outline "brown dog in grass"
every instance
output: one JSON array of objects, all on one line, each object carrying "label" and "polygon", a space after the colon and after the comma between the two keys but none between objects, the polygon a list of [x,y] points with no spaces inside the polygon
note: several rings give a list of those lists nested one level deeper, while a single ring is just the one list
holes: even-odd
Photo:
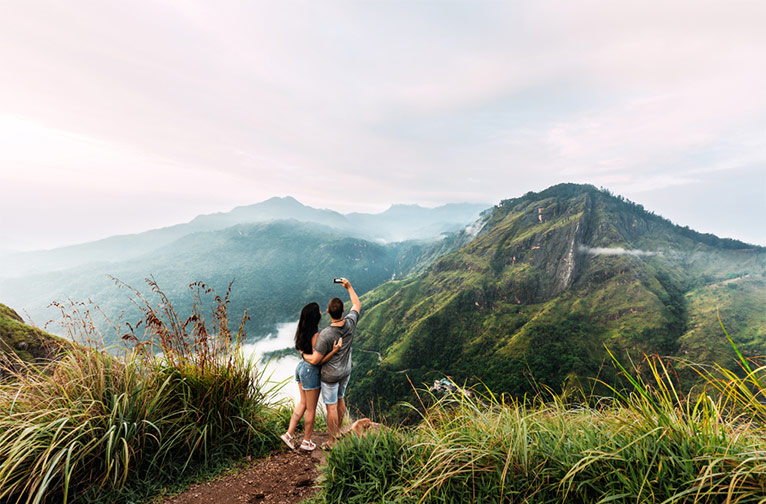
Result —
[{"label": "brown dog in grass", "polygon": [[345,427],[341,429],[341,434],[345,435],[352,432],[358,436],[365,436],[369,431],[374,430],[380,430],[381,424],[372,421],[368,418],[362,418],[357,420],[350,425]]}]

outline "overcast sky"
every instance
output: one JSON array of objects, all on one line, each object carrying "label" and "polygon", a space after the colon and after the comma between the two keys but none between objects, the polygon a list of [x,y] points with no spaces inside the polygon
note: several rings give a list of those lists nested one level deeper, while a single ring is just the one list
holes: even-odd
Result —
[{"label": "overcast sky", "polygon": [[417,203],[428,206],[460,201],[493,203],[561,182],[583,182],[606,187],[681,225],[766,246],[766,1],[646,1],[412,2],[166,1],[23,1],[1,3],[0,9],[0,250],[46,248],[188,221],[194,216],[289,194],[308,205],[343,211],[380,212],[393,203]]}]

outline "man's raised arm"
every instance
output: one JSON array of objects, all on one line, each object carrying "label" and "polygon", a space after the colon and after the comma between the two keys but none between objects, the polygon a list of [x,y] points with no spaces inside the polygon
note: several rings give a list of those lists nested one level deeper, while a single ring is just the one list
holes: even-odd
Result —
[{"label": "man's raised arm", "polygon": [[359,298],[355,292],[350,282],[346,278],[342,278],[342,286],[348,290],[352,304],[351,310],[354,310],[360,313],[361,305]]}]

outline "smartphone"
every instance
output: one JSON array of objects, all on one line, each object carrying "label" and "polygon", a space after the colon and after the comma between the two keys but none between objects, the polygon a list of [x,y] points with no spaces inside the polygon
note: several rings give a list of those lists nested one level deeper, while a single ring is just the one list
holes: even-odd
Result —
[{"label": "smartphone", "polygon": [[333,283],[340,284],[344,283],[342,282],[342,278],[334,278],[333,281]]}]

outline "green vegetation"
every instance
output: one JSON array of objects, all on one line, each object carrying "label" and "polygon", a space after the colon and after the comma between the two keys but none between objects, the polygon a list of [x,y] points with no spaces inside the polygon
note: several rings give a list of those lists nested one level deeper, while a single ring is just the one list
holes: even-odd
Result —
[{"label": "green vegetation", "polygon": [[731,333],[736,335],[736,344],[745,356],[754,357],[766,355],[766,296],[763,285],[763,279],[752,275],[722,281],[692,290],[685,295],[689,308],[690,318],[686,331],[679,340],[681,347],[680,353],[693,362],[723,362],[735,356],[731,346],[723,335],[716,319],[720,316]]},{"label": "green vegetation", "polygon": [[[141,307],[150,339],[138,341],[133,326],[122,336],[136,345],[122,358],[116,358],[97,347],[70,345],[57,360],[44,365],[32,365],[16,359],[15,367],[4,366],[3,370],[14,378],[0,383],[0,502],[132,502],[144,500],[166,485],[175,485],[244,455],[263,455],[275,446],[287,416],[271,405],[270,391],[264,388],[252,361],[245,360],[241,348],[242,324],[236,332],[230,331],[227,313],[229,292],[222,298],[202,283],[192,284],[193,309],[189,318],[181,319],[162,291],[150,283],[161,302],[155,309],[139,295],[134,301]],[[79,312],[75,304],[68,323],[69,337],[83,341],[97,336],[89,312]],[[202,301],[206,294],[215,296],[215,305],[207,313]]]},{"label": "green vegetation", "polygon": [[666,503],[763,502],[766,489],[766,369],[740,357],[745,377],[721,367],[714,371],[697,370],[706,377],[707,391],[680,395],[674,374],[662,361],[649,359],[643,363],[649,370],[650,382],[637,373],[631,376],[618,364],[631,388],[614,391],[613,398],[591,401],[596,407],[566,405],[558,394],[527,401],[510,400],[489,393],[471,399],[461,394],[430,398],[434,403],[423,412],[416,428],[373,432],[362,438],[353,436],[342,441],[330,454],[317,503],[356,503],[379,502],[417,503],[521,502],[540,503]]},{"label": "green vegetation", "polygon": [[22,318],[12,309],[0,303],[0,357],[4,354],[14,354],[6,359],[6,363],[18,360],[28,363],[38,360],[48,360],[52,357],[66,344],[64,340],[24,323]]},{"label": "green vegetation", "polygon": [[[746,356],[766,355],[766,249],[681,228],[637,205],[590,186],[564,184],[500,203],[486,218],[486,224],[475,239],[434,261],[422,274],[396,282],[388,282],[363,296],[363,315],[355,348],[371,353],[355,352],[354,384],[349,389],[349,403],[367,415],[382,415],[398,421],[413,416],[396,403],[415,400],[409,380],[418,386],[448,375],[459,383],[484,383],[494,391],[519,397],[537,393],[542,384],[561,394],[576,390],[594,376],[613,386],[620,380],[611,367],[604,346],[638,361],[643,354],[656,354],[708,364],[730,364],[735,357],[716,319],[716,308],[736,336],[735,341]],[[700,379],[696,373],[682,371],[685,389]],[[608,394],[604,385],[594,385],[594,392]]]},{"label": "green vegetation", "polygon": [[416,465],[409,455],[414,452],[412,445],[415,437],[408,437],[405,433],[394,430],[385,429],[362,437],[352,436],[346,438],[332,449],[326,456],[327,464],[324,468],[324,479],[322,483],[322,492],[315,502],[354,504],[365,504],[373,502],[392,502],[405,496],[408,482],[416,473]]}]

